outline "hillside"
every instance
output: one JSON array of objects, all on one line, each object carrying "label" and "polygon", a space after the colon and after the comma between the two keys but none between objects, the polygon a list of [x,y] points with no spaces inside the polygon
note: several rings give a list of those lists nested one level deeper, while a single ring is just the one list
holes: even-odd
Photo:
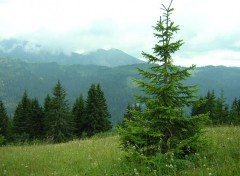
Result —
[{"label": "hillside", "polygon": [[[133,102],[134,100],[133,95],[140,92],[132,81],[132,78],[139,78],[136,67],[148,68],[147,64],[132,65],[115,67],[114,68],[102,66],[90,65],[60,65],[56,63],[27,63],[19,60],[7,59],[0,59],[0,99],[2,99],[7,108],[9,114],[13,114],[17,102],[19,102],[24,91],[26,89],[30,97],[37,97],[42,104],[47,93],[51,93],[52,89],[59,79],[67,92],[67,98],[71,106],[76,97],[81,93],[86,97],[89,86],[93,83],[100,83],[105,94],[110,111],[112,115],[112,122],[115,124],[122,119],[122,116],[126,108],[128,102]],[[228,103],[231,104],[234,98],[240,96],[240,83],[239,78],[240,72],[240,68],[234,67],[222,67],[224,66],[217,67],[209,66],[207,67],[201,67],[196,69],[193,73],[193,75],[186,83],[191,85],[194,84],[198,85],[200,95],[205,95],[208,90],[214,89],[218,96],[223,88]]]}]

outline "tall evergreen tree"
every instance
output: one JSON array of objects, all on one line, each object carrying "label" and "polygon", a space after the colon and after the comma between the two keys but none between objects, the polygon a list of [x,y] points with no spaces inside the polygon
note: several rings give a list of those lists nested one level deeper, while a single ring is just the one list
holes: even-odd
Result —
[{"label": "tall evergreen tree", "polygon": [[178,51],[183,42],[182,40],[174,40],[173,36],[179,29],[170,18],[173,8],[171,8],[172,0],[168,7],[163,6],[164,15],[157,23],[154,28],[156,32],[154,34],[158,41],[153,50],[154,55],[148,54],[144,52],[142,54],[148,61],[151,64],[149,69],[145,70],[138,68],[139,73],[144,79],[135,81],[144,92],[146,94],[142,96],[136,96],[137,99],[144,107],[143,111],[133,111],[133,118],[125,123],[125,127],[119,129],[121,140],[124,147],[130,154],[133,153],[140,157],[144,156],[152,161],[152,158],[156,157],[161,154],[175,153],[177,157],[182,157],[188,154],[192,154],[196,152],[202,144],[200,141],[201,131],[207,117],[203,116],[188,118],[184,117],[183,109],[187,106],[192,105],[196,88],[195,86],[187,86],[182,83],[191,75],[190,71],[194,69],[194,65],[188,68],[179,68],[173,64],[173,60],[171,55]]},{"label": "tall evergreen tree", "polygon": [[86,111],[85,104],[82,94],[76,99],[76,100],[73,106],[72,112],[74,121],[75,129],[74,128],[75,132],[75,135],[79,137],[80,138],[81,138],[84,131],[85,131],[86,121]]},{"label": "tall evergreen tree", "polygon": [[92,84],[89,89],[88,92],[88,94],[86,102],[86,129],[85,131],[89,137],[97,133],[106,131],[110,129],[111,127],[110,120],[109,122],[110,117],[110,113],[108,111],[107,105],[105,100],[104,95],[99,85]]},{"label": "tall evergreen tree", "polygon": [[226,101],[224,97],[224,93],[222,90],[220,97],[216,99],[215,109],[213,123],[218,125],[227,124],[229,119],[228,120],[229,116],[229,108],[225,101]]},{"label": "tall evergreen tree", "polygon": [[31,102],[31,117],[32,121],[31,119],[32,124],[31,126],[32,130],[31,134],[31,138],[36,139],[43,139],[44,135],[44,129],[45,131],[44,124],[44,115],[42,107],[40,106],[38,101],[35,97]]},{"label": "tall evergreen tree", "polygon": [[59,80],[52,91],[53,96],[51,98],[50,104],[50,108],[48,113],[49,123],[50,128],[48,132],[48,136],[52,139],[54,143],[58,143],[66,141],[71,137],[73,132],[72,129],[71,115],[66,98],[66,92]]},{"label": "tall evergreen tree", "polygon": [[205,112],[209,113],[209,118],[214,121],[214,120],[216,116],[215,117],[216,102],[216,98],[214,90],[210,91],[209,90],[205,98],[206,99],[205,108]]},{"label": "tall evergreen tree", "polygon": [[50,133],[51,129],[51,122],[54,121],[50,118],[53,116],[50,115],[51,105],[51,98],[49,94],[48,93],[44,100],[43,112],[44,114],[44,135],[46,139],[47,137],[47,139],[51,136],[47,135]]},{"label": "tall evergreen tree", "polygon": [[232,104],[229,117],[230,118],[229,123],[229,124],[238,125],[240,124],[240,98],[239,100],[236,98],[235,98]]},{"label": "tall evergreen tree", "polygon": [[4,104],[0,99],[0,136],[3,136],[4,138],[8,138],[8,118]]},{"label": "tall evergreen tree", "polygon": [[13,119],[13,132],[18,139],[16,140],[29,140],[29,139],[31,132],[32,127],[31,126],[31,101],[28,97],[26,89],[22,97],[21,102],[19,102],[16,108]]},{"label": "tall evergreen tree", "polygon": [[110,130],[112,127],[110,119],[111,119],[111,115],[108,109],[107,103],[104,95],[104,92],[103,92],[101,87],[100,84],[97,84],[96,89],[96,91],[98,99],[98,108],[100,116],[103,119],[100,122],[102,126],[102,130],[103,132],[106,131]]}]

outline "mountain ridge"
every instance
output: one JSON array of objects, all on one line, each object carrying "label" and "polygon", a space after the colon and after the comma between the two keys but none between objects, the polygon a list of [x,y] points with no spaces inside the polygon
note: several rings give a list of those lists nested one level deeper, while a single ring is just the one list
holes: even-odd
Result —
[{"label": "mountain ridge", "polygon": [[47,49],[40,45],[32,42],[27,41],[23,41],[15,39],[6,39],[1,41],[0,42],[0,56],[3,57],[13,58],[22,60],[28,62],[36,63],[41,62],[55,62],[61,64],[67,64],[71,65],[75,64],[88,65],[100,65],[104,66],[113,67],[124,65],[143,63],[144,62],[118,49],[113,48],[108,50],[100,49],[88,53],[82,54],[76,52],[72,52],[69,54],[65,54],[63,51],[53,52],[48,51]]}]

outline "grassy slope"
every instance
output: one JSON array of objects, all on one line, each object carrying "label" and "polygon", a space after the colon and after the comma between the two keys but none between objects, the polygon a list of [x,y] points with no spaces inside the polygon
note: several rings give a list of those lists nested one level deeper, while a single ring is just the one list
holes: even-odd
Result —
[{"label": "grassy slope", "polygon": [[[65,144],[49,145],[16,146],[6,146],[0,148],[0,175],[78,175],[98,175],[129,175],[130,171],[134,176],[136,173],[136,169],[134,167],[123,165],[122,161],[124,154],[119,147],[119,140],[117,136],[110,136],[103,138],[97,138],[97,137],[80,141],[73,141]],[[208,150],[207,152],[199,156],[198,164],[199,163],[198,168],[193,168],[177,173],[177,175],[190,175],[194,176],[211,175],[229,176],[238,175],[240,172],[240,153],[239,149],[240,143],[240,127],[216,127],[207,129],[207,136],[213,140],[213,148]]]},{"label": "grassy slope", "polygon": [[194,176],[206,176],[210,175],[219,176],[235,176],[239,175],[240,171],[240,152],[239,148],[240,144],[240,127],[230,127],[226,126],[224,127],[217,127],[209,128],[207,131],[207,135],[210,140],[213,144],[213,147],[208,149],[207,151],[199,156],[199,161],[198,159],[199,166],[198,168],[189,170],[182,172],[182,174],[180,175],[187,176],[185,175]]}]

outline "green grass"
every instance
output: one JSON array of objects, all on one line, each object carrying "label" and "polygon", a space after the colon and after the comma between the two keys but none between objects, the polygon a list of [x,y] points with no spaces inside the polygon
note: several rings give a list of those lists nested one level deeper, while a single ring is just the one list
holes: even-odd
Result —
[{"label": "green grass", "polygon": [[[113,175],[138,175],[137,169],[136,165],[130,165],[124,162],[124,152],[121,151],[119,147],[119,140],[118,136],[110,136],[106,137],[95,137],[91,139],[79,140],[61,144],[23,145],[25,146],[6,146],[0,147],[0,175],[6,175],[13,176],[17,175],[22,176],[36,175],[43,176],[54,175],[65,176],[80,176],[85,175],[90,176]],[[210,148],[204,153],[198,155],[197,166],[176,173],[177,175],[202,176],[208,175],[225,176],[237,176],[240,172],[240,127],[213,127],[207,129],[206,135],[213,141],[212,148]],[[154,175],[153,172],[148,175]]]},{"label": "green grass", "polygon": [[228,126],[224,126],[222,127],[213,127],[207,129],[207,136],[212,143],[212,147],[205,152],[199,155],[197,163],[199,164],[197,168],[193,168],[183,172],[179,175],[205,176],[209,175],[220,176],[238,176],[240,173],[240,127]]},{"label": "green grass", "polygon": [[8,146],[0,148],[0,175],[17,175],[21,176],[38,175],[102,175],[112,174],[116,170],[118,170],[117,166],[121,156],[122,156],[121,150],[119,148],[119,141],[117,136],[113,136],[105,138],[98,138],[88,139],[80,141],[74,141],[67,143],[52,145],[43,145],[21,146]]}]

